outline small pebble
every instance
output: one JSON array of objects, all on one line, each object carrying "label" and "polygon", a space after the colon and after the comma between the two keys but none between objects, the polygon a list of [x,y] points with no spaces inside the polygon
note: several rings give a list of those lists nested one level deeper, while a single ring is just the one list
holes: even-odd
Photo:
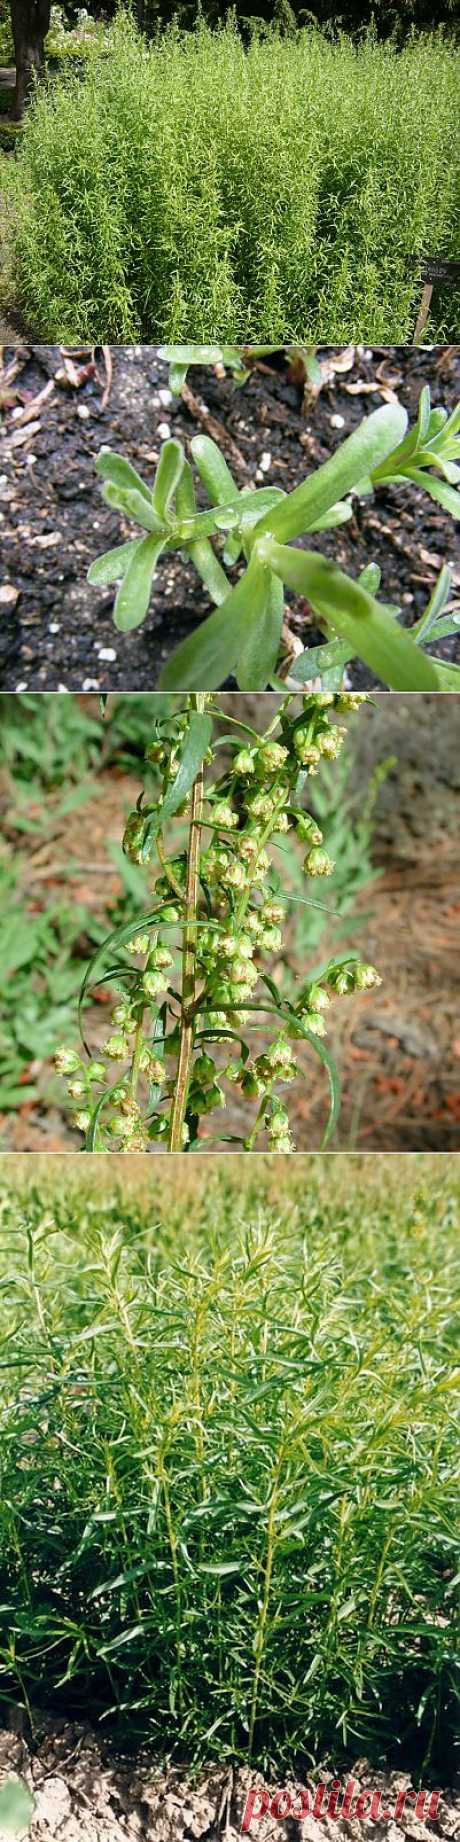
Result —
[{"label": "small pebble", "polygon": [[341,428],[345,426],[345,418],[339,414],[332,414],[329,419],[332,427],[337,428]]},{"label": "small pebble", "polygon": [[54,622],[49,624],[48,631],[53,634],[60,632],[60,623]]},{"label": "small pebble", "polygon": [[158,423],[157,431],[156,431],[161,440],[168,440],[171,435],[170,425],[166,422]]},{"label": "small pebble", "polygon": [[405,592],[402,596],[402,603],[409,605],[413,603],[414,598],[413,594],[409,592]]},{"label": "small pebble", "polygon": [[85,420],[90,419],[90,412],[89,408],[85,405],[77,405],[77,414],[80,419]]},{"label": "small pebble", "polygon": [[159,401],[164,408],[168,408],[172,401],[172,393],[168,388],[164,387],[159,389],[158,396]]},{"label": "small pebble", "polygon": [[27,681],[21,681],[16,685],[15,690],[16,694],[27,690]]},{"label": "small pebble", "polygon": [[[83,681],[82,688],[84,692],[94,691],[99,690],[100,686],[100,681],[94,679],[88,678]],[[65,688],[64,686],[59,688]]]},{"label": "small pebble", "polygon": [[270,452],[264,451],[261,456],[259,464],[260,469],[263,474],[268,472],[270,469],[272,461],[272,457]]},{"label": "small pebble", "polygon": [[117,657],[117,653],[115,649],[109,648],[98,648],[98,656],[101,661],[114,662]]}]

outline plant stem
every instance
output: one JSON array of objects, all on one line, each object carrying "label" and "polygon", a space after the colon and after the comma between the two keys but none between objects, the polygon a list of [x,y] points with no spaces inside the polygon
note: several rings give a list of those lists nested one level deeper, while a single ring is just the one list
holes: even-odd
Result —
[{"label": "plant stem", "polygon": [[[180,1042],[176,1087],[172,1111],[169,1148],[171,1152],[183,1150],[183,1133],[186,1111],[194,1040],[195,1020],[194,1012],[196,973],[196,915],[199,879],[199,861],[203,795],[203,765],[201,765],[192,788],[186,887],[186,912],[183,930]],[[193,701],[196,711],[201,712],[205,706],[205,694],[197,693]]]}]

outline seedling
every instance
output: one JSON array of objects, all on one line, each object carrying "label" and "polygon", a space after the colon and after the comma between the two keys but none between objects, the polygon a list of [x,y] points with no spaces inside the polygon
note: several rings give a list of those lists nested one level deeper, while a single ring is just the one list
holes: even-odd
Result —
[{"label": "seedling", "polygon": [[[381,570],[371,562],[355,581],[317,551],[298,547],[294,541],[342,524],[352,516],[354,496],[366,500],[381,484],[413,482],[454,518],[460,518],[460,404],[449,416],[443,408],[431,409],[429,387],[421,392],[417,420],[409,431],[404,407],[391,403],[370,414],[321,467],[287,495],[275,486],[239,489],[218,446],[204,434],[192,439],[190,464],[179,441],[169,439],[162,447],[152,491],[123,456],[102,449],[96,463],[106,502],[140,527],[143,533],[97,559],[90,568],[88,580],[97,588],[119,582],[113,616],[119,631],[130,631],[141,624],[147,613],[157,565],[163,553],[179,550],[192,561],[216,607],[206,620],[180,645],[162,672],[160,686],[170,690],[216,689],[232,675],[241,689],[263,689],[279,680],[285,587],[307,599],[326,641],[297,658],[291,675],[302,684],[318,678],[325,690],[339,690],[348,660],[357,656],[386,686],[403,691],[448,691],[460,689],[460,668],[435,659],[424,649],[458,629],[460,617],[449,605],[452,574],[444,565],[423,616],[409,632],[398,624],[399,607],[377,600]],[[211,503],[208,510],[197,509],[194,470]],[[226,570],[241,562],[246,566],[233,587]]]},{"label": "seedling", "polygon": [[[158,357],[169,365],[169,384],[173,395],[180,395],[190,366],[216,366],[230,371],[236,384],[240,386],[246,383],[254,367],[260,361],[279,351],[279,344],[258,346],[204,345],[191,344],[180,346],[162,346],[158,348]],[[321,372],[315,357],[316,347],[285,347],[286,354],[292,358],[296,356],[302,360],[306,376],[316,385],[321,381]]]},{"label": "seedling", "polygon": [[[316,1052],[328,1073],[330,1092],[329,1136],[337,1118],[340,1097],[336,1067],[324,1043],[327,1013],[332,999],[379,985],[378,973],[353,953],[333,959],[301,981],[293,1001],[281,996],[271,965],[282,953],[286,901],[273,868],[273,849],[291,828],[304,847],[304,874],[308,880],[328,877],[334,866],[323,845],[323,833],[303,804],[306,783],[323,760],[335,761],[347,730],[330,718],[361,706],[361,695],[327,693],[304,696],[301,711],[290,693],[263,734],[232,716],[230,734],[214,735],[214,718],[222,714],[208,693],[196,693],[176,713],[158,716],[146,758],[157,767],[162,784],[156,800],[139,800],[126,825],[123,849],[134,864],[154,864],[153,900],[149,912],[115,930],[93,959],[84,980],[82,999],[95,986],[110,986],[118,992],[111,1031],[100,1054],[85,1060],[76,1049],[63,1047],[55,1058],[60,1073],[70,1076],[69,1093],[76,1106],[75,1123],[85,1134],[88,1151],[106,1148],[144,1151],[154,1140],[174,1152],[198,1145],[201,1120],[226,1104],[226,1084],[234,1083],[245,1103],[255,1102],[255,1114],[242,1135],[231,1140],[249,1152],[266,1144],[279,1153],[293,1150],[287,1110],[278,1090],[300,1073],[295,1053],[303,1042]],[[113,1084],[108,1081],[111,1063],[120,1069]],[[217,760],[223,746],[227,752],[221,772]]]}]

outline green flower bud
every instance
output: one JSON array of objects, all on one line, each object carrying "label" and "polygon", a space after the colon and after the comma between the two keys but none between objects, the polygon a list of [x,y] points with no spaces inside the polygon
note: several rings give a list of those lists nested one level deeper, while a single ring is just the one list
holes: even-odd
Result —
[{"label": "green flower bud", "polygon": [[311,1033],[319,1037],[324,1037],[327,1032],[326,1023],[321,1013],[317,1013],[307,1011],[302,1013],[302,1021]]},{"label": "green flower bud", "polygon": [[357,711],[363,703],[368,701],[368,695],[365,693],[340,693],[336,699],[336,708],[340,714]]},{"label": "green flower bud", "polygon": [[311,846],[316,845],[321,845],[323,841],[323,835],[320,829],[312,818],[307,814],[302,814],[297,817],[296,822],[297,835],[302,842],[308,842]]},{"label": "green flower bud", "polygon": [[318,847],[313,847],[307,855],[304,861],[304,869],[306,873],[311,876],[327,876],[331,874],[335,866],[325,850]]},{"label": "green flower bud", "polygon": [[265,742],[258,751],[257,766],[262,766],[263,770],[275,773],[283,766],[288,757],[288,751],[285,746],[275,742]]},{"label": "green flower bud", "polygon": [[299,729],[294,732],[293,743],[294,751],[302,766],[317,766],[320,761],[320,751],[316,744],[307,741],[301,729]]},{"label": "green flower bud", "polygon": [[86,1083],[79,1079],[70,1081],[68,1085],[68,1092],[72,1099],[78,1099],[84,1095],[86,1091]]},{"label": "green flower bud", "polygon": [[74,1119],[74,1123],[77,1128],[86,1134],[91,1122],[91,1113],[86,1110],[76,1112]]},{"label": "green flower bud", "polygon": [[251,775],[255,772],[256,759],[255,755],[255,751],[248,748],[241,748],[235,757],[233,766],[235,773],[244,778]]},{"label": "green flower bud", "polygon": [[126,943],[126,951],[134,955],[145,955],[151,946],[151,939],[155,940],[155,935],[151,937],[148,933],[144,932],[137,935]]},{"label": "green flower bud", "polygon": [[225,829],[233,829],[238,826],[239,820],[238,815],[229,804],[222,801],[217,801],[211,808],[211,817],[214,824]]},{"label": "green flower bud", "polygon": [[124,1035],[118,1033],[109,1038],[105,1045],[105,1054],[111,1059],[117,1061],[125,1059],[129,1052],[129,1046]]},{"label": "green flower bud", "polygon": [[226,886],[237,888],[243,888],[246,883],[246,876],[244,867],[239,861],[234,861],[228,865],[223,875],[222,880]]},{"label": "green flower bud", "polygon": [[164,924],[174,924],[180,922],[180,911],[175,905],[168,905],[163,909],[161,919]]},{"label": "green flower bud", "polygon": [[163,970],[158,969],[145,970],[142,979],[142,987],[147,997],[154,997],[162,991],[166,989],[168,981]]},{"label": "green flower bud", "polygon": [[82,1065],[79,1053],[73,1049],[62,1046],[56,1051],[54,1058],[55,1066],[58,1073],[62,1075],[70,1074],[80,1069]]},{"label": "green flower bud", "polygon": [[360,963],[355,968],[354,979],[355,985],[358,990],[366,990],[381,985],[382,981],[376,970],[370,965]]},{"label": "green flower bud", "polygon": [[90,1082],[98,1083],[105,1080],[107,1071],[103,1062],[101,1061],[95,1061],[89,1066],[87,1077]]}]

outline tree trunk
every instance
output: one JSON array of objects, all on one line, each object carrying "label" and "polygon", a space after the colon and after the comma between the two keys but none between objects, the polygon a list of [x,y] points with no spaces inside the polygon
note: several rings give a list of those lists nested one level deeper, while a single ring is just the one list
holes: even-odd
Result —
[{"label": "tree trunk", "polygon": [[43,77],[45,64],[44,49],[44,41],[49,28],[51,0],[11,0],[12,25],[16,65],[16,83],[13,113],[15,120],[21,120],[26,102],[35,80]]}]

